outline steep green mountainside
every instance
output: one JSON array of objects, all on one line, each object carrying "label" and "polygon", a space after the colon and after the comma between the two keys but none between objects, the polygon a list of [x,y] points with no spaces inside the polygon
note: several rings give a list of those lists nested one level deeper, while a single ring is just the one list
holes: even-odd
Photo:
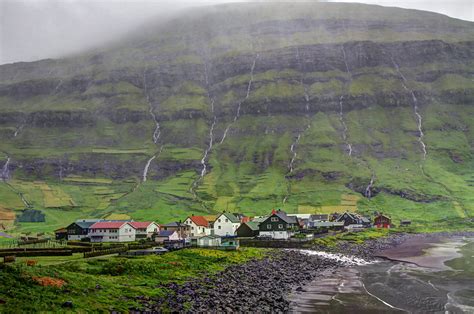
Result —
[{"label": "steep green mountainside", "polygon": [[333,212],[347,209],[370,213],[377,210],[391,214],[395,220],[412,219],[418,227],[463,227],[474,214],[474,24],[427,12],[356,4],[316,3],[233,4],[190,10],[171,20],[150,25],[117,45],[72,58],[2,65],[0,71],[0,173],[5,182],[0,185],[0,207],[19,211],[27,206],[45,211],[47,223],[21,223],[18,230],[50,230],[82,216],[102,217],[110,213],[125,213],[136,219],[152,219],[161,222],[184,218],[191,213],[211,214],[224,209],[262,215],[275,206],[296,213]]}]

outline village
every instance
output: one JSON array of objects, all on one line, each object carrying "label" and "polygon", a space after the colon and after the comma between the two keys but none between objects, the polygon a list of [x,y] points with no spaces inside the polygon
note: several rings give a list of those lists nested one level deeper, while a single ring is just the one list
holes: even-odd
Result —
[{"label": "village", "polygon": [[[351,211],[328,214],[291,214],[279,209],[272,209],[268,215],[250,217],[241,213],[223,212],[217,215],[200,216],[192,214],[184,219],[163,224],[152,221],[137,221],[130,219],[93,219],[89,218],[79,219],[62,228],[54,230],[54,239],[45,233],[29,234],[16,239],[2,232],[2,237],[11,237],[10,243],[4,241],[0,250],[0,257],[4,257],[4,262],[14,261],[18,257],[53,256],[71,256],[76,253],[82,253],[84,258],[115,254],[130,256],[158,254],[184,248],[193,247],[222,250],[237,250],[241,247],[302,248],[315,239],[347,232],[357,232],[373,228],[394,228],[390,217],[375,211],[373,219]],[[410,225],[411,221],[401,221],[400,226]]]},{"label": "village", "polygon": [[368,218],[357,213],[345,212],[341,214],[288,214],[282,210],[273,210],[266,216],[248,217],[243,214],[223,212],[214,216],[202,216],[190,215],[184,220],[161,224],[151,221],[88,219],[78,220],[63,228],[54,231],[56,240],[78,241],[96,243],[133,242],[137,241],[151,242],[168,247],[179,248],[190,246],[199,247],[212,247],[237,248],[240,240],[275,241],[304,241],[333,232],[357,231],[372,227],[381,228],[391,228],[391,220],[388,216],[378,213],[372,221]]}]

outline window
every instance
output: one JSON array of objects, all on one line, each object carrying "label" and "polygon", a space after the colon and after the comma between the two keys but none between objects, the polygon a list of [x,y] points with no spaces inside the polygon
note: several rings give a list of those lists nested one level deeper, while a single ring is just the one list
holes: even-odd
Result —
[{"label": "window", "polygon": [[271,222],[278,222],[279,221],[278,217],[272,217],[271,220]]},{"label": "window", "polygon": [[218,222],[221,222],[221,219],[218,219]]},{"label": "window", "polygon": [[272,229],[272,225],[271,224],[267,224],[267,229],[270,230]]},{"label": "window", "polygon": [[218,226],[218,229],[221,229],[221,226]]},{"label": "window", "polygon": [[225,219],[225,222],[228,222],[228,219]]},{"label": "window", "polygon": [[281,224],[279,224],[278,227],[279,229],[283,229],[283,225]]}]

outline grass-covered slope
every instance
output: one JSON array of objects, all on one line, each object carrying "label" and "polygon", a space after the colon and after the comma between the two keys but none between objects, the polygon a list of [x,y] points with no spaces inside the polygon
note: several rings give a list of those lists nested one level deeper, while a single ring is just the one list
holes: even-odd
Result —
[{"label": "grass-covered slope", "polygon": [[428,12],[354,4],[317,3],[224,5],[185,12],[165,23],[150,25],[134,36],[110,47],[72,58],[0,66],[0,171],[5,183],[0,184],[0,206],[15,211],[29,206],[46,212],[46,223],[18,224],[17,231],[49,231],[82,216],[102,217],[111,213],[125,213],[136,219],[152,219],[161,222],[185,218],[189,213],[202,214],[231,210],[252,214],[266,214],[272,207],[303,213],[357,210],[368,213],[378,210],[392,215],[396,223],[401,219],[411,219],[420,228],[465,228],[474,213],[473,145],[474,141],[473,24]]}]

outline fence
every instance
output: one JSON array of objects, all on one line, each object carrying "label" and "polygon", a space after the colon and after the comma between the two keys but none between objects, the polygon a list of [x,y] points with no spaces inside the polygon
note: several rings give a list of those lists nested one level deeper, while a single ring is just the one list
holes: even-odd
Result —
[{"label": "fence", "polygon": [[65,247],[67,244],[67,242],[63,240],[46,239],[26,240],[22,240],[12,239],[14,240],[0,242],[0,250],[6,248],[17,248],[21,246],[22,247],[35,248],[52,248]]},{"label": "fence", "polygon": [[29,251],[8,252],[0,252],[0,257],[10,256],[23,257],[45,256],[70,256],[73,254],[72,250],[27,250]]},{"label": "fence", "polygon": [[97,250],[89,252],[85,252],[83,256],[86,258],[100,256],[125,252],[129,249],[125,246],[121,246],[123,247],[118,247],[109,249],[101,250]]},{"label": "fence", "polygon": [[311,240],[305,239],[280,240],[273,239],[271,240],[255,239],[240,239],[240,246],[245,247],[254,247],[277,248],[302,248],[310,246]]}]

